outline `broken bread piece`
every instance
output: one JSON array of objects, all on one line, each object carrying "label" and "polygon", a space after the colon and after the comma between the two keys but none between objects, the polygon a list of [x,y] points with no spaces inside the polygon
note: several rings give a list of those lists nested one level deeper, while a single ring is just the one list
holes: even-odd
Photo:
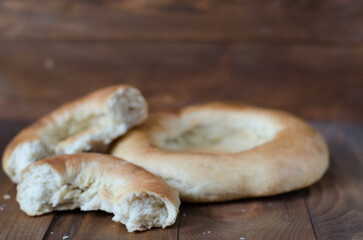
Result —
[{"label": "broken bread piece", "polygon": [[57,210],[70,210],[79,208],[83,211],[101,210],[115,214],[112,220],[125,224],[129,232],[146,230],[155,227],[166,227],[175,223],[180,203],[178,192],[165,183],[162,179],[133,164],[110,155],[95,153],[79,153],[71,155],[62,155],[44,159],[30,165],[23,171],[22,180],[17,187],[17,200],[25,213],[32,216],[45,214]]},{"label": "broken bread piece", "polygon": [[23,130],[12,140],[6,148],[2,160],[3,168],[12,181],[17,183],[20,181],[21,171],[30,164],[36,161],[47,157],[65,154],[72,154],[80,152],[88,151],[101,145],[108,144],[113,140],[122,135],[130,128],[143,122],[147,117],[147,104],[144,98],[138,89],[125,85],[116,85],[96,91],[72,102],[66,104],[40,119],[36,122]]}]

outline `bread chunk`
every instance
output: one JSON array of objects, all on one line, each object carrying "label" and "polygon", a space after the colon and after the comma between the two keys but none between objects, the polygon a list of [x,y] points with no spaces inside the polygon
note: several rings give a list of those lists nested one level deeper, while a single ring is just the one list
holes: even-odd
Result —
[{"label": "bread chunk", "polygon": [[2,160],[3,168],[12,181],[17,183],[20,181],[21,171],[30,164],[42,158],[64,154],[70,154],[87,151],[109,143],[116,138],[126,133],[128,129],[143,122],[147,116],[147,103],[139,91],[135,88],[125,85],[116,85],[96,91],[72,102],[66,104],[57,109],[23,130],[12,140],[6,148]]},{"label": "bread chunk", "polygon": [[165,183],[162,179],[151,174],[145,170],[132,164],[106,154],[90,153],[81,153],[70,155],[62,155],[41,160],[28,166],[23,173],[21,182],[17,187],[17,200],[22,210],[30,216],[40,215],[57,210],[70,210],[79,208],[83,211],[100,210],[115,214],[111,220],[125,224],[129,232],[146,230],[155,227],[166,227],[173,224],[177,216],[180,203],[178,192]]}]

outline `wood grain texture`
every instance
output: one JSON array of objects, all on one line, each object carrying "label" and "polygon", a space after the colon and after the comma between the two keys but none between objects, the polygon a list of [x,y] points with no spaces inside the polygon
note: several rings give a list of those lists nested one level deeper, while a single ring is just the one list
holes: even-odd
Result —
[{"label": "wood grain texture", "polygon": [[268,46],[229,45],[207,44],[128,44],[106,43],[77,43],[58,42],[49,44],[37,43],[0,43],[0,109],[7,109],[0,112],[0,119],[35,119],[48,112],[66,101],[72,100],[95,89],[117,83],[128,83],[140,88],[149,101],[152,111],[173,109],[189,104],[214,101],[244,102],[250,104],[276,108],[291,112],[309,120],[363,120],[363,49],[330,48],[316,47],[290,46],[273,47]]},{"label": "wood grain texture", "polygon": [[[306,189],[273,197],[242,200],[212,204],[182,204],[177,223],[166,229],[156,229],[142,233],[127,233],[124,226],[111,220],[111,215],[98,211],[85,213],[78,211],[59,212],[39,217],[28,217],[21,212],[15,199],[15,187],[1,171],[0,176],[0,239],[62,239],[65,235],[72,239],[302,239],[335,240],[363,239],[363,111],[363,5],[360,1],[266,0],[157,0],[153,1],[77,0],[1,0],[0,5],[0,153],[15,134],[31,122],[62,104],[101,87],[118,83],[127,83],[139,88],[146,97],[151,107],[151,112],[175,109],[190,104],[214,101],[245,103],[288,111],[307,120],[316,121],[314,125],[327,139],[331,153],[331,167],[321,181]],[[11,195],[10,201],[2,197],[6,194]]]},{"label": "wood grain texture", "polygon": [[299,191],[292,193],[286,194],[274,197],[255,199],[242,200],[224,203],[210,204],[183,204],[181,208],[180,217],[179,239],[262,239],[315,239],[314,233],[309,218],[302,196],[303,191]]},{"label": "wood grain texture", "polygon": [[157,240],[170,239],[177,239],[178,235],[178,219],[175,224],[165,229],[153,229],[148,231],[142,232],[128,233],[125,226],[120,223],[112,221],[112,214],[99,211],[93,212],[67,211],[65,212],[57,212],[44,238],[49,240],[54,239],[54,240],[61,239],[65,236],[75,240],[77,239],[81,240],[86,239],[92,240],[103,239],[107,239],[111,240],[116,239],[142,240],[143,239]]},{"label": "wood grain texture", "polygon": [[359,149],[363,148],[363,126],[361,125],[328,125],[318,124],[317,127],[324,135],[328,141],[331,155],[331,165],[328,172],[321,181],[309,188],[309,193],[306,199],[307,204],[316,235],[318,239],[363,239],[363,160],[362,155],[356,155],[352,143],[360,143]]},{"label": "wood grain texture", "polygon": [[309,44],[350,44],[362,45],[363,37],[363,10],[359,1],[313,1],[309,0],[295,1],[281,0],[277,1],[263,0],[226,1],[204,0],[188,0],[178,1],[174,0],[136,1],[129,0],[123,1],[80,1],[54,0],[48,1],[36,0],[32,1],[22,0],[2,0],[0,11],[0,38],[4,40],[96,40],[100,40],[173,42],[234,42],[288,44],[296,43]]}]

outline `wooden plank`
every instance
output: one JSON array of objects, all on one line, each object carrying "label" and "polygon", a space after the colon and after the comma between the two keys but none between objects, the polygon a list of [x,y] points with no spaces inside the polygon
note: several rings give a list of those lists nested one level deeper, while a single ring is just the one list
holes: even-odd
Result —
[{"label": "wooden plank", "polygon": [[[10,181],[2,170],[0,172],[0,239],[17,239],[22,240],[41,239],[47,229],[53,218],[53,214],[49,214],[41,217],[29,217],[20,211],[18,203],[16,201],[16,185]],[[8,121],[0,120],[0,130],[1,134],[0,143],[0,150],[2,151],[12,136],[28,123],[27,122],[21,121]],[[10,199],[6,199],[6,195],[10,195]]]},{"label": "wooden plank", "polygon": [[293,43],[322,44],[362,44],[363,36],[363,12],[360,1],[355,2],[334,0],[325,2],[305,1],[292,2],[288,1],[251,0],[237,1],[189,0],[183,1],[161,0],[151,2],[145,1],[77,1],[69,2],[65,0],[52,1],[2,0],[0,11],[0,38],[7,40],[45,39],[56,40],[120,40],[124,41],[193,42],[233,42],[289,44]]},{"label": "wooden plank", "polygon": [[153,240],[164,239],[177,239],[178,229],[178,220],[174,225],[164,229],[154,229],[144,232],[128,233],[124,225],[115,222],[111,220],[112,214],[105,213],[100,211],[91,212],[69,211],[58,212],[57,213],[44,238],[45,239],[61,239],[67,235],[70,239],[90,239],[88,240],[97,239],[127,239],[134,240],[149,239]]},{"label": "wooden plank", "polygon": [[362,167],[363,163],[363,134],[362,127],[363,127],[361,123],[352,123],[348,124],[345,124],[344,127],[344,131],[348,133],[346,134],[350,137],[346,139],[361,164]]},{"label": "wooden plank", "polygon": [[230,202],[211,204],[183,204],[180,215],[181,216],[179,234],[179,239],[276,239],[315,239],[314,233],[305,206],[302,195],[305,191],[299,191],[291,193],[273,197],[254,199],[242,200]]},{"label": "wooden plank", "polygon": [[131,44],[105,43],[77,43],[56,42],[47,44],[39,43],[0,43],[0,109],[7,109],[0,112],[0,118],[13,119],[21,118],[34,119],[48,112],[64,102],[78,97],[88,92],[107,85],[119,83],[128,83],[140,88],[149,101],[152,111],[172,109],[189,104],[212,101],[245,102],[251,104],[277,108],[289,111],[304,118],[314,120],[363,120],[363,80],[363,49],[286,46],[277,47],[263,46],[208,44]]},{"label": "wooden plank", "polygon": [[351,143],[359,140],[362,144],[363,134],[363,125],[359,126],[355,125],[354,130],[355,134],[352,134],[352,127],[349,132],[344,124],[321,124],[316,125],[326,138],[329,144],[331,157],[331,165],[328,172],[320,182],[309,188],[309,193],[306,198],[308,208],[315,231],[317,239],[363,239],[363,193],[363,165],[362,156],[356,155]]}]

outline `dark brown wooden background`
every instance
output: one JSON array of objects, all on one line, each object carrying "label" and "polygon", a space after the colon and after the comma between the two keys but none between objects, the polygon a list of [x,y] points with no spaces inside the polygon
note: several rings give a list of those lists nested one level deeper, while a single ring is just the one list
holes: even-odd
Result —
[{"label": "dark brown wooden background", "polygon": [[[78,211],[57,213],[35,218],[28,217],[20,211],[15,199],[16,193],[15,186],[0,172],[0,239],[62,239],[64,235],[74,239],[339,239],[363,239],[363,3],[359,1],[333,0],[290,1],[268,0],[235,1],[193,0],[157,0],[153,1],[137,0],[0,0],[0,146],[2,151],[7,143],[22,127],[61,104],[98,88],[117,83],[127,83],[138,87],[148,99],[152,111],[173,109],[190,104],[212,101],[242,102],[289,111],[307,120],[326,137],[331,151],[331,168],[321,181],[306,189],[274,197],[242,200],[215,204],[182,204],[177,222],[165,230],[157,229],[137,234],[128,234],[123,226],[110,220],[111,215],[100,212],[82,213]],[[1,197],[8,193],[13,198],[6,200]]]}]

